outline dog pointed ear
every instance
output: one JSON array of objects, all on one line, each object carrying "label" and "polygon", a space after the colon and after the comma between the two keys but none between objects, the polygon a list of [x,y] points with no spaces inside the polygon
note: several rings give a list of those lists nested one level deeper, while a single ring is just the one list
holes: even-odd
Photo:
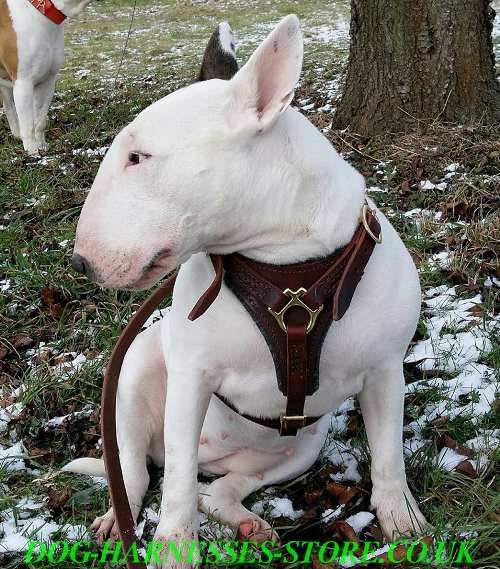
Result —
[{"label": "dog pointed ear", "polygon": [[227,22],[221,22],[211,37],[205,50],[197,81],[203,81],[215,78],[229,80],[235,75],[238,70],[238,65],[235,48],[235,38],[232,30]]},{"label": "dog pointed ear", "polygon": [[229,124],[237,124],[241,119],[241,113],[251,113],[257,120],[257,129],[261,130],[273,124],[277,117],[286,110],[293,98],[302,67],[303,51],[303,42],[299,19],[294,15],[289,15],[282,19],[231,81],[230,93],[231,97],[227,111],[227,116]]}]

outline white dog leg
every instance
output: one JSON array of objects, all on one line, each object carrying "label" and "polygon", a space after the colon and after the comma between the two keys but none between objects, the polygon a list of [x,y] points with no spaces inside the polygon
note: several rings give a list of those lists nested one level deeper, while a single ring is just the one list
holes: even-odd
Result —
[{"label": "white dog leg", "polygon": [[[155,439],[162,437],[164,400],[166,385],[166,370],[160,342],[160,323],[158,322],[137,336],[126,354],[120,375],[117,397],[117,413],[116,418],[117,436],[124,482],[133,518],[136,522],[149,482],[147,464],[148,458],[162,442]],[[91,528],[95,533],[97,542],[101,542],[110,536],[118,540],[118,532],[112,507],[105,515],[96,519]]]},{"label": "white dog leg", "polygon": [[15,104],[19,120],[20,128],[20,134],[23,141],[24,148],[29,155],[37,155],[38,150],[35,138],[34,113],[33,96],[34,98],[34,87],[32,81],[22,80],[16,80],[13,91]]},{"label": "white dog leg", "polygon": [[331,413],[321,419],[319,423],[308,428],[296,438],[290,438],[282,457],[276,465],[259,475],[253,476],[230,473],[216,480],[210,484],[204,485],[200,491],[200,508],[208,515],[212,515],[225,524],[238,529],[238,538],[262,542],[268,540],[279,541],[279,538],[267,522],[244,507],[241,502],[244,498],[264,485],[269,485],[292,479],[311,467],[317,458],[325,440],[331,420]]},{"label": "white dog leg", "polygon": [[[171,361],[169,353],[168,372],[168,387],[166,396],[164,438],[165,444],[165,466],[160,519],[155,536],[155,540],[163,543],[174,542],[180,546],[184,543],[195,543],[198,539],[197,503],[198,491],[198,452],[201,429],[212,392],[205,382],[199,377],[200,371],[189,368],[189,360],[179,361],[177,364]],[[183,560],[163,567],[182,569],[192,566],[186,554]]]},{"label": "white dog leg", "polygon": [[371,507],[376,511],[378,520],[387,539],[394,540],[399,533],[417,532],[426,526],[426,521],[419,509],[407,485],[403,456],[402,431],[403,424],[404,380],[401,364],[395,364],[394,366],[373,370],[366,379],[359,397],[372,457],[371,474],[373,485]]},{"label": "white dog leg", "polygon": [[19,122],[14,102],[13,89],[12,87],[0,86],[0,93],[3,99],[3,108],[13,135],[19,138],[20,134]]},{"label": "white dog leg", "polygon": [[34,91],[34,112],[35,138],[36,144],[38,149],[44,151],[48,148],[45,139],[45,130],[48,112],[53,95],[55,86],[56,76],[54,75],[49,77],[43,82],[35,86]]},{"label": "white dog leg", "polygon": [[234,473],[230,473],[208,484],[204,485],[200,488],[199,505],[201,511],[227,525],[238,529],[237,538],[262,542],[271,539],[278,540],[269,524],[243,506],[241,502],[247,496],[258,489],[264,484],[261,477],[243,475]]}]

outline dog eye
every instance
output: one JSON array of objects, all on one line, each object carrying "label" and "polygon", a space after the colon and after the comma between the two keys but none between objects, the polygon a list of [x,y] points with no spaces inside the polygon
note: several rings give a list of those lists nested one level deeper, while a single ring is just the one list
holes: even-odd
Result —
[{"label": "dog eye", "polygon": [[137,152],[130,152],[128,158],[128,166],[137,165],[143,161],[145,159],[150,157],[150,155],[148,154]]}]

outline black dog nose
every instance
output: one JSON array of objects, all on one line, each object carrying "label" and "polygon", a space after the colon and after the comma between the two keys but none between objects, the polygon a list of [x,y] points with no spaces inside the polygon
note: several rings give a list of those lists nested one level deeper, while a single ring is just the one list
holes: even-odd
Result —
[{"label": "black dog nose", "polygon": [[72,263],[71,261],[72,268],[76,271],[85,275],[87,273],[88,263],[85,258],[80,255],[76,253],[74,253],[72,257]]}]

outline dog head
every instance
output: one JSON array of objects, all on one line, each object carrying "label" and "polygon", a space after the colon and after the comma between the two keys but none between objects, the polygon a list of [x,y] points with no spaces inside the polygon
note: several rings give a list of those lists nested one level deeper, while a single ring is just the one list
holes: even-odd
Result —
[{"label": "dog head", "polygon": [[[300,24],[296,16],[290,15],[280,22],[231,80],[211,79],[180,89],[148,107],[116,137],[103,161],[83,208],[78,224],[73,266],[104,287],[140,290],[152,285],[194,253],[202,251],[226,253],[243,250],[258,242],[263,232],[271,230],[279,213],[277,204],[286,201],[286,196],[276,196],[284,182],[290,187],[296,185],[296,171],[282,148],[285,135],[279,124],[292,99],[301,70],[303,46]],[[228,55],[234,57],[228,30],[224,27],[212,41],[227,62]]]}]

